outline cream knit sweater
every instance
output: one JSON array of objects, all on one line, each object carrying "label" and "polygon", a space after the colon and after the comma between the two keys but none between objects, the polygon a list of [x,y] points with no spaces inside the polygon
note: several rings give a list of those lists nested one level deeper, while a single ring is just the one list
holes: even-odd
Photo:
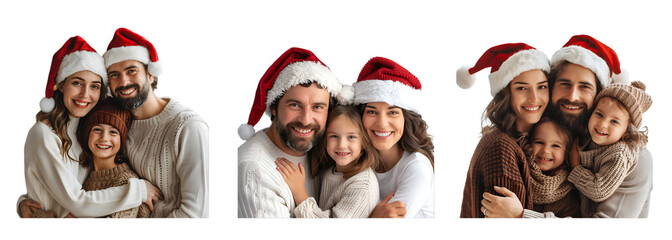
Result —
[{"label": "cream knit sweater", "polygon": [[136,178],[130,178],[130,184],[99,191],[86,191],[82,189],[82,183],[88,174],[88,169],[82,167],[77,160],[82,150],[76,138],[76,131],[79,119],[71,117],[67,125],[67,133],[72,141],[72,145],[69,150],[68,155],[74,158],[74,161],[63,156],[60,150],[61,140],[52,130],[49,126],[41,122],[36,122],[29,132],[26,141],[24,150],[25,178],[28,195],[19,197],[19,203],[27,197],[40,203],[45,211],[54,210],[56,217],[65,217],[69,211],[77,217],[94,217],[107,215],[114,212],[136,207],[146,200],[146,186],[144,182]]},{"label": "cream knit sweater", "polygon": [[[295,204],[291,191],[278,171],[274,162],[279,157],[283,157],[296,165],[300,163],[304,166],[306,173],[310,173],[310,165],[306,156],[295,157],[287,154],[274,145],[266,134],[266,128],[259,131],[238,148],[238,218],[283,218],[294,217],[293,211]],[[317,178],[311,178],[310,174],[306,174],[306,190],[309,197],[315,197],[316,189],[320,183]]]},{"label": "cream knit sweater", "polygon": [[[122,163],[113,168],[97,171],[91,171],[83,184],[83,189],[87,191],[103,190],[112,187],[120,186],[128,183],[129,179],[134,178],[138,178],[137,174],[132,171],[126,163]],[[109,218],[146,218],[150,216],[151,212],[147,204],[143,203],[138,207],[125,210],[113,213],[107,216]]]},{"label": "cream knit sweater", "polygon": [[322,181],[319,207],[316,202],[315,198],[311,197],[305,200],[294,209],[295,217],[302,218],[367,218],[375,207],[379,201],[379,194],[378,183],[374,171],[369,168],[347,179],[344,178],[342,173],[338,173],[333,170],[336,168],[330,168],[321,173]]},{"label": "cream knit sweater", "polygon": [[208,168],[209,146],[209,132],[207,123],[194,111],[180,104],[175,99],[166,99],[168,103],[161,113],[148,119],[140,120],[134,120],[128,133],[127,148],[131,165],[137,172],[139,176],[155,184],[164,193],[164,199],[155,203],[153,217],[208,217]]}]

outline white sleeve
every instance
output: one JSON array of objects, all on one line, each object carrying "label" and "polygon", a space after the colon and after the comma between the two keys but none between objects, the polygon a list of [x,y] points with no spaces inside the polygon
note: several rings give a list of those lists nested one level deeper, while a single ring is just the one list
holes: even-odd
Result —
[{"label": "white sleeve", "polygon": [[[284,182],[277,182],[270,171],[275,171],[275,174],[279,174],[276,169],[268,169],[261,166],[256,161],[239,161],[238,168],[238,218],[289,218],[293,202],[292,196],[283,196],[283,187],[288,188]],[[241,157],[239,152],[239,158]]]},{"label": "white sleeve", "polygon": [[146,198],[146,186],[143,181],[135,178],[129,179],[129,183],[122,186],[95,191],[84,191],[81,184],[76,177],[66,168],[64,157],[60,154],[59,145],[60,141],[55,135],[34,129],[32,129],[28,136],[24,150],[24,156],[27,165],[31,161],[33,166],[32,171],[26,171],[26,180],[34,180],[38,182],[30,184],[40,184],[58,203],[77,217],[94,217],[107,215],[119,211],[139,206]]},{"label": "white sleeve", "polygon": [[181,202],[178,208],[171,212],[167,217],[177,217],[181,218],[188,217],[208,217],[208,200],[209,196],[208,191],[208,172],[209,150],[209,132],[207,124],[201,121],[194,121],[185,126],[178,137],[178,158],[176,164],[176,171],[180,181],[180,186]]},{"label": "white sleeve", "polygon": [[419,161],[413,161],[407,165],[405,169],[401,173],[399,177],[399,183],[398,187],[395,191],[395,195],[391,198],[390,203],[397,201],[400,201],[405,204],[407,212],[406,213],[405,218],[414,218],[416,215],[431,198],[433,191],[432,180],[433,182],[433,170],[430,164]]}]

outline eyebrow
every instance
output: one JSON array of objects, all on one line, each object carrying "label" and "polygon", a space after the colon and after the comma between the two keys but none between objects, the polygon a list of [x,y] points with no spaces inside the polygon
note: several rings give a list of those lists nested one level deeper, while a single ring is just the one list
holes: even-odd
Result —
[{"label": "eyebrow", "polygon": [[[389,107],[386,109],[399,109],[402,107],[397,106],[393,106],[395,105]],[[366,108],[378,109],[375,107],[370,105],[366,105]]]},{"label": "eyebrow", "polygon": [[[579,81],[578,84],[582,84],[591,86],[595,87],[593,86],[595,85],[587,81]],[[557,79],[556,82],[568,82],[570,83],[573,82],[567,79]]]}]

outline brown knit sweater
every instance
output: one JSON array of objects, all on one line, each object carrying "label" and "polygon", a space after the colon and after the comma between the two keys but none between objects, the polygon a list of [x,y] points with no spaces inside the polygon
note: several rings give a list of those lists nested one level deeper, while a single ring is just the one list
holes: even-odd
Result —
[{"label": "brown knit sweater", "polygon": [[[129,178],[138,178],[137,174],[131,170],[126,163],[122,163],[114,168],[100,171],[91,171],[89,175],[82,185],[83,189],[87,191],[101,190],[112,187],[120,186],[128,183]],[[137,207],[113,213],[104,217],[113,218],[145,218],[149,217],[151,213],[148,206],[144,203]]]},{"label": "brown knit sweater", "polygon": [[533,210],[540,212],[553,212],[558,217],[581,217],[581,204],[578,192],[571,183],[567,180],[569,173],[568,167],[562,166],[555,171],[553,175],[547,175],[543,173],[536,163],[529,158],[529,163],[534,207]]},{"label": "brown knit sweater", "polygon": [[514,138],[498,130],[494,130],[485,134],[481,139],[472,157],[464,189],[463,200],[460,217],[467,218],[484,217],[483,213],[480,211],[483,192],[487,192],[498,195],[494,190],[494,186],[504,187],[510,190],[516,194],[520,200],[524,208],[531,209],[533,208],[529,169],[525,159],[525,154]]}]

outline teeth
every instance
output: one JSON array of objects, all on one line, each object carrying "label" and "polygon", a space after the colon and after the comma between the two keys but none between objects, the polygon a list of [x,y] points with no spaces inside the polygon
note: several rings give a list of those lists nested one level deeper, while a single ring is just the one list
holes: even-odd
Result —
[{"label": "teeth", "polygon": [[101,149],[108,149],[112,147],[113,146],[101,145],[96,144],[96,148],[97,147]]},{"label": "teeth", "polygon": [[293,129],[302,134],[304,134],[308,133],[312,131],[312,129],[301,129],[295,128]]},{"label": "teeth", "polygon": [[135,91],[135,88],[133,88],[123,91],[121,91],[122,94],[127,95]]},{"label": "teeth", "polygon": [[75,104],[81,106],[85,106],[89,104],[85,102],[84,102],[74,101]]},{"label": "teeth", "polygon": [[552,159],[542,157],[538,156],[537,158],[540,160],[545,161],[552,161]]},{"label": "teeth", "polygon": [[596,129],[595,130],[596,132],[603,135],[608,135],[608,133],[605,133],[600,131]]},{"label": "teeth", "polygon": [[540,109],[540,106],[536,106],[538,107],[531,107],[533,108],[525,107],[521,107],[528,111],[536,111]]},{"label": "teeth", "polygon": [[580,106],[566,105],[563,104],[562,106],[568,109],[572,110],[576,110],[581,108]]},{"label": "teeth", "polygon": [[373,131],[374,134],[380,137],[385,137],[389,136],[392,132],[391,131],[387,132],[381,132]]},{"label": "teeth", "polygon": [[335,153],[339,156],[346,156],[350,154],[349,152],[337,152]]}]

